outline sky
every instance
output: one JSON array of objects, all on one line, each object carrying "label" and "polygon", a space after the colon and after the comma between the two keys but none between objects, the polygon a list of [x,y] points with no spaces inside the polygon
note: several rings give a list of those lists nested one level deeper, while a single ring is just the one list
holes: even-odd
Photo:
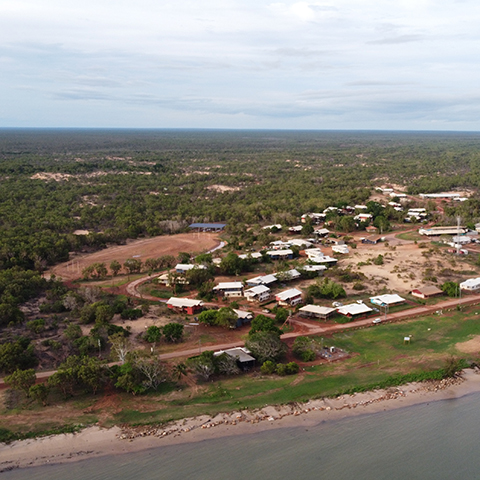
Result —
[{"label": "sky", "polygon": [[211,0],[1,0],[0,5],[0,127],[92,127],[157,128],[457,130],[480,131],[480,2],[471,0],[345,0],[317,1]]}]

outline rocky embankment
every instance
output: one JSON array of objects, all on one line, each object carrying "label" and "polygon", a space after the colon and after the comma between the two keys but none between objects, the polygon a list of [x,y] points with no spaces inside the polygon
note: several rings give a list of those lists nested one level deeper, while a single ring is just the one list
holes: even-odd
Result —
[{"label": "rocky embankment", "polygon": [[420,395],[429,392],[438,392],[457,385],[463,382],[461,375],[453,378],[444,379],[439,381],[429,381],[418,383],[413,383],[398,387],[394,387],[387,389],[349,395],[344,395],[334,398],[326,398],[314,400],[304,403],[295,403],[278,406],[266,406],[260,409],[235,411],[230,413],[220,413],[213,417],[206,415],[183,419],[166,425],[156,426],[124,427],[118,437],[123,440],[132,440],[136,438],[152,436],[159,437],[176,436],[184,434],[200,429],[209,429],[221,426],[229,425],[233,426],[246,423],[257,424],[264,422],[274,422],[287,417],[304,415],[310,412],[331,412],[343,410],[360,408],[413,395]]}]

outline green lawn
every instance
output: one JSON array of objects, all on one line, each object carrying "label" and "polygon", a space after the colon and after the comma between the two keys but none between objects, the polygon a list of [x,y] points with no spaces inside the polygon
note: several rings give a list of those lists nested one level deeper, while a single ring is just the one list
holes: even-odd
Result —
[{"label": "green lawn", "polygon": [[[323,343],[328,346],[335,345],[351,354],[350,358],[338,362],[305,367],[300,376],[262,376],[258,372],[201,383],[194,390],[186,386],[165,388],[159,393],[133,397],[124,393],[117,394],[121,400],[121,412],[113,414],[106,410],[107,416],[102,422],[106,426],[121,423],[138,424],[161,423],[182,418],[204,414],[213,415],[234,410],[259,408],[268,404],[280,404],[336,395],[343,392],[381,386],[402,375],[411,374],[419,375],[442,368],[446,359],[452,355],[471,361],[480,361],[480,354],[466,355],[459,352],[454,345],[480,334],[480,307],[470,307],[466,312],[453,311],[443,316],[435,316],[394,324],[380,324],[374,327],[337,334],[330,338],[324,337]],[[5,426],[15,431],[15,412],[2,411]],[[85,423],[86,418],[81,416],[85,406],[82,402],[82,409],[78,404],[78,422],[69,417],[69,424]],[[404,337],[412,335],[410,344],[404,344]],[[48,417],[42,421],[48,424]],[[72,405],[74,399],[66,403]]]}]

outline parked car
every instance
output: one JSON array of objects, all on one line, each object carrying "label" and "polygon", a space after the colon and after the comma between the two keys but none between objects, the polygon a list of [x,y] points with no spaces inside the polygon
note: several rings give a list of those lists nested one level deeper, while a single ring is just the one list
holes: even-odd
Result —
[{"label": "parked car", "polygon": [[373,320],[373,324],[377,324],[381,323],[382,319],[381,321],[381,318],[377,318]]}]

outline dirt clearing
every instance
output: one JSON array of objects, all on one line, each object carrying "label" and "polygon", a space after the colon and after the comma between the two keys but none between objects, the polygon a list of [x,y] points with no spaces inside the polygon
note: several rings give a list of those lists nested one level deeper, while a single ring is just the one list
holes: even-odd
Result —
[{"label": "dirt clearing", "polygon": [[84,268],[96,262],[103,263],[108,267],[112,260],[116,260],[121,263],[130,258],[137,258],[143,262],[149,258],[155,258],[165,255],[172,255],[176,257],[180,252],[199,253],[207,251],[216,247],[219,243],[218,235],[213,233],[188,233],[168,236],[160,236],[142,240],[137,240],[129,241],[126,245],[109,247],[103,250],[90,254],[75,256],[70,261],[57,265],[47,272],[47,274],[54,274],[66,281],[80,278]]}]

